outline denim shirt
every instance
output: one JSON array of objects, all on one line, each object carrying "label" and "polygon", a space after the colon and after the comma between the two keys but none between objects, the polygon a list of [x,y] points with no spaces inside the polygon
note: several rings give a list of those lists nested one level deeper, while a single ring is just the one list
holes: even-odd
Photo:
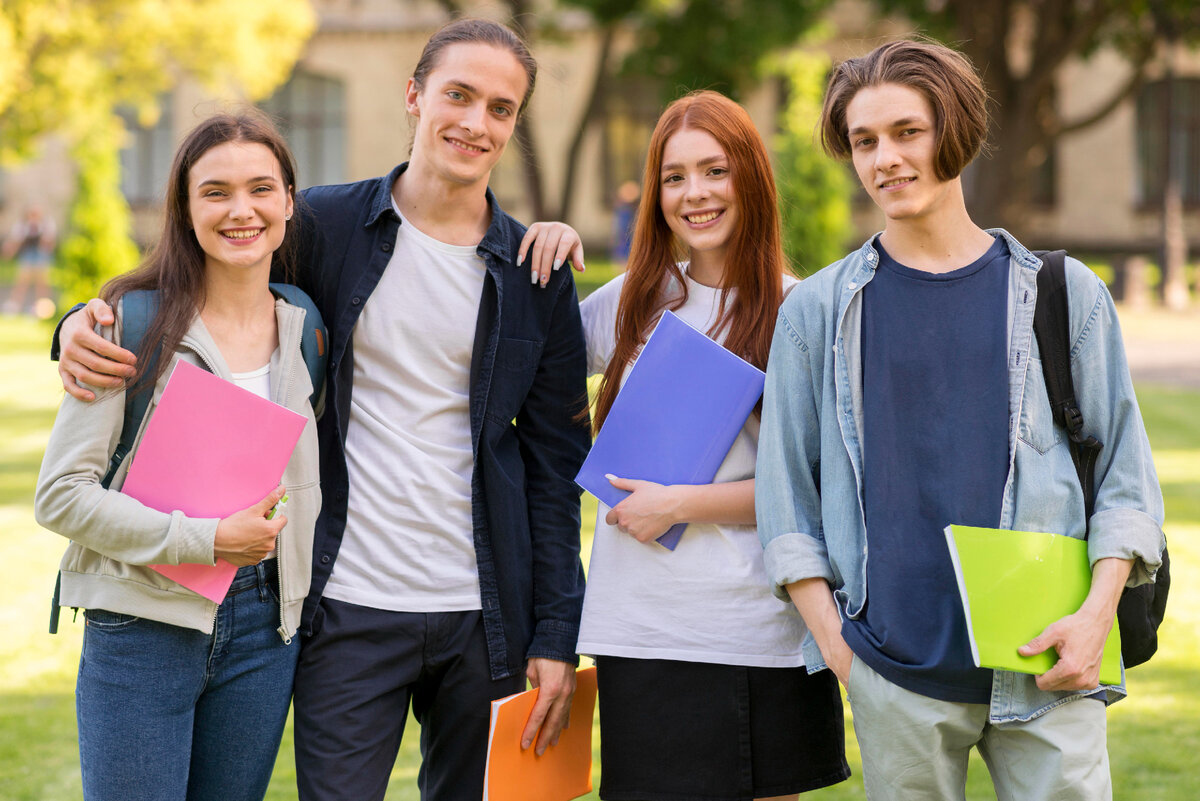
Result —
[{"label": "denim shirt", "polygon": [[[778,596],[787,601],[786,584],[819,576],[830,582],[841,615],[857,618],[866,602],[867,543],[863,509],[863,412],[860,326],[863,286],[873,279],[879,258],[872,236],[860,249],[799,284],[781,306],[768,366],[756,477],[757,517],[768,575]],[[1064,432],[1053,424],[1033,327],[1038,259],[1002,229],[989,232],[1006,238],[1011,254],[1008,288],[1009,466],[1003,493],[1000,528],[1087,536],[1090,563],[1109,557],[1134,560],[1128,587],[1153,580],[1164,547],[1162,498],[1126,361],[1114,305],[1104,284],[1078,260],[1067,259],[1072,377],[1087,430],[1104,443],[1097,462],[1095,510],[1086,527],[1083,497]],[[1047,692],[1037,689],[1033,675],[995,670],[988,715],[993,723],[1029,720],[1060,704],[1094,692]],[[826,667],[811,633],[803,646],[810,672]],[[1109,702],[1125,695],[1124,683],[1105,687]]]},{"label": "denim shirt", "polygon": [[[469,409],[474,461],[471,483],[473,534],[480,584],[482,616],[493,679],[519,674],[529,658],[549,658],[577,664],[575,649],[585,584],[580,555],[579,491],[573,481],[591,443],[586,418],[586,350],[571,270],[554,271],[545,289],[530,284],[528,269],[514,264],[526,228],[503,212],[489,189],[490,226],[477,249],[486,266],[470,370]],[[353,384],[353,333],[356,321],[391,258],[400,222],[391,203],[391,188],[408,164],[401,164],[387,176],[345,185],[314,187],[303,192],[297,207],[302,234],[297,282],[313,298],[329,326],[330,348],[325,412],[319,423],[324,504],[317,525],[311,590],[304,607],[301,631],[311,635],[320,599],[336,559],[346,523],[348,487],[345,445]]]}]

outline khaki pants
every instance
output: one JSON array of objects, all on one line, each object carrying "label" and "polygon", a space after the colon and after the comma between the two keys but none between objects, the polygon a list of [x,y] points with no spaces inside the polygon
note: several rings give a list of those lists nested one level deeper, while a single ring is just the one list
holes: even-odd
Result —
[{"label": "khaki pants", "polygon": [[849,699],[862,758],[865,789],[870,801],[943,801],[964,798],[969,752],[977,746],[989,769],[998,801],[1111,801],[1112,791],[1106,744],[1106,706],[1090,697],[1068,702],[1031,721],[996,725],[988,723],[988,705],[944,702],[913,693],[889,682],[855,657],[849,679]]}]

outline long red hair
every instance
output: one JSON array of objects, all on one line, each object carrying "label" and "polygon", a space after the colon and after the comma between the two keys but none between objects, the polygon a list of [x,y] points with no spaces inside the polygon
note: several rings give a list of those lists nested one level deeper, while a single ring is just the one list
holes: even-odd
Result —
[{"label": "long red hair", "polygon": [[[688,94],[670,104],[659,119],[651,137],[630,256],[620,296],[615,325],[616,347],[602,378],[593,425],[598,432],[618,393],[621,376],[640,350],[664,310],[680,308],[687,300],[687,286],[678,263],[688,255],[670,230],[661,210],[661,170],[665,146],[670,137],[684,128],[705,131],[718,142],[728,157],[739,223],[732,236],[723,275],[720,312],[708,335],[716,340],[724,332],[724,347],[761,369],[765,369],[782,293],[783,256],[775,183],[766,147],[746,111],[739,104],[716,92],[704,90]],[[670,301],[667,290],[674,282],[683,292]]]}]

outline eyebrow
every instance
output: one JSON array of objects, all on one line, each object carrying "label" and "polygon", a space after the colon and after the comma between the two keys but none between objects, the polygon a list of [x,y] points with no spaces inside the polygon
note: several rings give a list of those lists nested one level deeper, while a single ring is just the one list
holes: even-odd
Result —
[{"label": "eyebrow", "polygon": [[[925,120],[919,117],[906,117],[895,121],[885,128],[895,128],[902,127],[918,123],[926,124]],[[858,126],[848,131],[848,135],[853,135],[870,132],[869,128],[865,126]]]},{"label": "eyebrow", "polygon": [[[464,81],[456,79],[452,79],[446,82],[448,86],[461,88],[472,94],[480,94],[480,91],[474,86]],[[497,97],[492,100],[493,103],[500,103],[515,107],[517,102],[505,97]]]},{"label": "eyebrow", "polygon": [[[715,155],[700,160],[697,166],[707,166],[711,164],[728,160],[725,155]],[[669,163],[662,166],[662,171],[667,171],[671,170],[682,169],[685,165],[681,163]]]}]

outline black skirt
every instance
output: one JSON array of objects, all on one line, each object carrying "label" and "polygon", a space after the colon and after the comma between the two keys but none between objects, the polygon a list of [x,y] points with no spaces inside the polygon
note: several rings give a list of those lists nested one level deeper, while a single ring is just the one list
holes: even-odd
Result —
[{"label": "black skirt", "polygon": [[792,794],[835,784],[851,775],[845,757],[845,734],[840,690],[831,670],[808,675],[805,668],[765,668],[601,656],[597,658],[601,746],[601,798],[610,801],[749,801],[758,797]]}]

